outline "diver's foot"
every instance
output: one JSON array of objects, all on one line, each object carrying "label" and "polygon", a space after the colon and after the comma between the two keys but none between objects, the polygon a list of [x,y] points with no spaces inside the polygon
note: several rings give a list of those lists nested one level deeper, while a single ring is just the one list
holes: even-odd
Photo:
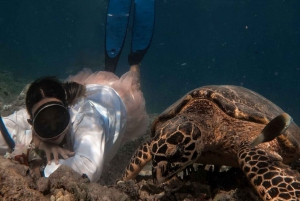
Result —
[{"label": "diver's foot", "polygon": [[135,77],[134,82],[138,89],[139,87],[140,89],[140,65],[136,64],[135,65],[131,65],[130,67],[130,71],[133,76]]},{"label": "diver's foot", "polygon": [[140,69],[140,65],[136,64],[135,65],[131,65],[130,67],[130,71],[134,72],[138,72],[139,74]]}]

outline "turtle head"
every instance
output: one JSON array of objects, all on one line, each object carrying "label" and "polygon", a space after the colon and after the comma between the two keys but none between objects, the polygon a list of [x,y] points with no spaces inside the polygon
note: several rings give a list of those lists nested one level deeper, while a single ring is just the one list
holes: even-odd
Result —
[{"label": "turtle head", "polygon": [[184,146],[180,144],[180,145],[169,147],[167,148],[167,152],[171,152],[170,154],[162,155],[155,154],[152,158],[152,172],[154,183],[158,183],[158,184],[168,180],[185,168],[189,163],[188,164],[189,160],[184,157]]},{"label": "turtle head", "polygon": [[175,175],[180,172],[184,169],[189,165],[195,162],[199,155],[199,150],[197,145],[201,137],[201,133],[199,128],[196,125],[189,121],[180,122],[180,121],[169,121],[166,126],[163,126],[158,129],[156,135],[153,139],[151,148],[152,162],[152,172],[154,183],[161,183],[170,179]]}]

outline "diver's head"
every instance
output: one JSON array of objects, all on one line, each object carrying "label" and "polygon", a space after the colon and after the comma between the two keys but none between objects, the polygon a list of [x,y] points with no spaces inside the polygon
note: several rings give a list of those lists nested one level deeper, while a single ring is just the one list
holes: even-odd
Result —
[{"label": "diver's head", "polygon": [[69,128],[70,116],[67,106],[67,95],[62,83],[57,79],[53,77],[45,77],[38,79],[31,84],[27,92],[26,97],[26,105],[27,111],[31,118],[27,120],[32,126],[35,133],[41,140],[46,141],[53,143],[58,144],[62,141]]}]

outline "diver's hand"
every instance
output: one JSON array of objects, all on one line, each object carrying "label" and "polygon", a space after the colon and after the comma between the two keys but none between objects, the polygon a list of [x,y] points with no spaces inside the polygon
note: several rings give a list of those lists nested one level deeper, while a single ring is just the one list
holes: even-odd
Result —
[{"label": "diver's hand", "polygon": [[47,160],[47,162],[50,166],[51,162],[51,154],[52,154],[56,165],[57,164],[58,164],[59,155],[61,155],[64,159],[68,159],[70,156],[74,156],[75,153],[68,150],[62,148],[55,144],[53,144],[41,141],[39,144],[38,148],[44,151],[45,151],[46,156]]},{"label": "diver's hand", "polygon": [[55,144],[50,143],[46,142],[45,142],[40,139],[35,135],[33,135],[33,142],[36,148],[41,149],[39,150],[45,151],[46,156],[48,165],[49,164],[51,164],[51,154],[53,154],[53,157],[56,164],[58,164],[58,159],[60,154],[64,159],[70,158],[68,157],[73,156],[75,155],[75,153],[70,151],[66,149],[64,149]]}]

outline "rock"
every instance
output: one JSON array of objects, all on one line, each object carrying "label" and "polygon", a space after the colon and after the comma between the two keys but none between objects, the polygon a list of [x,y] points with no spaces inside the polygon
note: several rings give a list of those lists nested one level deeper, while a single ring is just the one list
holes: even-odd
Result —
[{"label": "rock", "polygon": [[37,180],[37,190],[42,193],[45,194],[50,193],[48,192],[49,190],[49,179],[45,178],[46,177],[41,177],[41,178]]},{"label": "rock", "polygon": [[48,200],[43,194],[36,190],[36,184],[35,184],[31,174],[29,168],[23,165],[13,163],[8,159],[4,159],[1,155],[0,160],[0,196],[1,200],[22,200],[26,201],[43,200]]},{"label": "rock", "polygon": [[58,168],[49,178],[40,178],[36,175],[26,166],[22,165],[0,156],[0,200],[22,200],[26,201],[33,200],[31,201],[40,200],[68,201],[83,200],[115,201],[128,201],[132,199],[126,194],[113,187],[102,186],[97,183],[90,183],[87,178],[82,176],[68,167],[63,165]]},{"label": "rock", "polygon": [[87,200],[112,201],[123,200],[125,201],[130,200],[129,196],[124,193],[113,187],[102,186],[97,183],[90,183],[88,178],[79,174],[67,166],[61,165],[54,173],[50,175],[49,180],[50,193],[55,194],[56,189],[63,189],[71,193],[75,200]]}]

